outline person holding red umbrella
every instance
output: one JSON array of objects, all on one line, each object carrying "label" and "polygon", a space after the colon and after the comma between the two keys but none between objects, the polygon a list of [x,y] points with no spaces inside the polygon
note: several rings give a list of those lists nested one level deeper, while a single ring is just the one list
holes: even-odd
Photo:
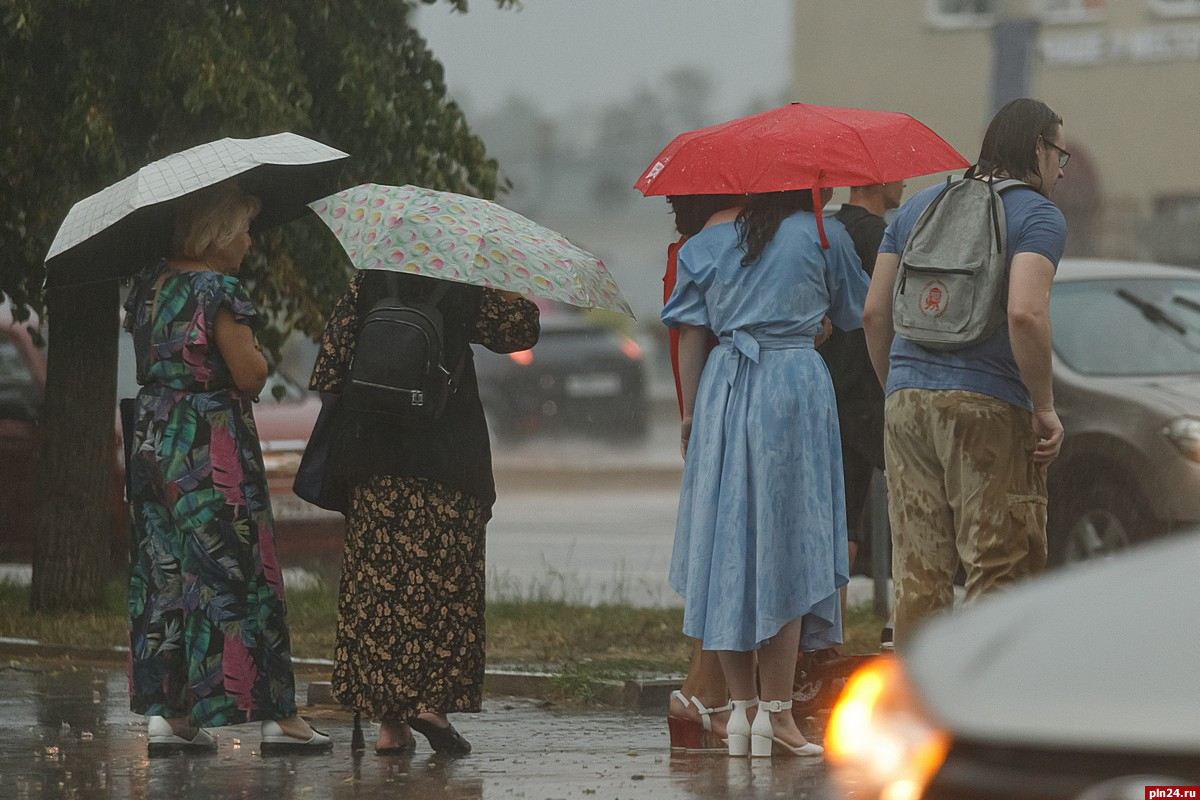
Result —
[{"label": "person holding red umbrella", "polygon": [[[821,217],[810,212],[828,201],[829,187],[883,184],[929,173],[966,166],[968,162],[935,133],[907,114],[881,111],[793,104],[678,135],[646,168],[634,186],[646,196],[682,196],[758,195],[744,214],[719,212],[716,222],[690,240],[673,246],[665,279],[668,311],[688,289],[682,284],[673,291],[675,254],[679,253],[681,280],[694,282],[684,265],[686,252],[697,240],[718,236],[709,232],[724,227],[739,227],[739,245],[754,253],[791,247],[773,241],[787,210],[797,211],[799,193],[808,195],[807,208],[822,262],[830,269],[840,268],[847,232],[838,224],[832,239],[827,237]],[[698,318],[696,327],[704,333],[687,333],[689,320],[668,320],[664,310],[664,322],[682,333],[671,338],[673,358],[683,420],[683,447],[687,450],[692,411],[710,336],[720,329],[704,329],[712,320]],[[691,708],[683,691],[672,699],[670,723],[681,731]],[[808,278],[821,272],[806,241],[799,245]],[[829,322],[818,315],[812,335],[829,331]],[[795,323],[790,309],[767,326]],[[711,722],[714,715],[701,705],[700,717]],[[795,649],[788,657],[790,673],[795,666]],[[732,337],[739,342],[751,349],[744,335]],[[858,282],[866,280],[854,259]],[[677,542],[682,539],[684,522],[677,526]],[[822,369],[821,381],[828,383],[828,373]],[[703,666],[703,661],[694,657],[692,666]],[[753,233],[753,243],[740,235]],[[844,543],[845,519],[840,527]]]},{"label": "person holding red umbrella", "polygon": [[[671,748],[675,750],[706,750],[724,747],[726,723],[731,706],[728,701],[728,691],[717,655],[714,651],[703,649],[702,642],[693,639],[689,667],[681,688],[672,693],[668,710],[668,720]],[[718,212],[733,208],[740,210],[748,199],[746,195],[730,194],[668,195],[679,239],[669,246],[664,282],[664,304],[669,300],[676,284],[678,251],[688,239],[703,230]],[[679,368],[679,330],[668,328],[670,357],[681,417],[683,413],[683,398]],[[822,333],[816,337],[815,345],[820,348],[833,331],[827,317],[822,320]],[[719,341],[711,336],[707,345],[710,351]],[[850,551],[852,563],[854,550],[852,542]]]},{"label": "person holding red umbrella", "polygon": [[[668,710],[668,721],[671,749],[676,750],[704,750],[724,747],[725,726],[729,709],[728,692],[716,652],[703,650],[701,641],[693,639],[688,671],[681,688],[672,693]],[[690,237],[699,234],[717,212],[736,207],[740,208],[746,201],[746,195],[728,194],[703,194],[699,195],[674,195],[667,198],[675,219],[675,227],[681,238],[669,245],[664,283],[664,304],[668,301],[676,285],[678,251]],[[669,351],[681,417],[683,413],[683,396],[680,380],[678,353],[679,330],[669,329]],[[717,339],[709,337],[709,349],[716,345]]]},{"label": "person holding red umbrella", "polygon": [[[790,713],[796,651],[823,649],[842,643],[838,587],[848,581],[846,527],[836,406],[829,375],[813,345],[826,315],[842,329],[859,328],[867,284],[852,242],[839,224],[820,231],[810,192],[770,192],[751,197],[744,208],[723,210],[679,249],[677,283],[661,315],[665,324],[679,330],[679,363],[684,417],[680,427],[685,464],[669,581],[685,602],[684,634],[703,640],[704,649],[717,651],[733,702],[727,735],[729,754],[820,756],[822,748],[805,740]],[[715,334],[721,343],[709,353],[708,341]]]}]

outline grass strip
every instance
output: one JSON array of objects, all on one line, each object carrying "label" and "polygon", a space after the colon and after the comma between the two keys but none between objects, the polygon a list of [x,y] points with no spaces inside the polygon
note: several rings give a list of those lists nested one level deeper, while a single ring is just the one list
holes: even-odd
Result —
[{"label": "grass strip", "polygon": [[[495,667],[551,672],[557,675],[563,697],[584,700],[598,681],[627,679],[654,674],[685,674],[690,653],[690,643],[681,633],[683,614],[682,608],[641,608],[619,603],[590,606],[539,597],[496,598],[488,602],[486,613],[488,664]],[[109,586],[102,606],[89,613],[34,613],[29,610],[30,587],[0,582],[0,636],[85,647],[110,647],[128,644],[124,585],[116,581]],[[309,658],[332,658],[337,621],[337,586],[323,582],[314,587],[287,591],[289,626],[294,656]],[[878,651],[880,623],[867,606],[849,609],[845,625],[846,653],[869,653]]]}]

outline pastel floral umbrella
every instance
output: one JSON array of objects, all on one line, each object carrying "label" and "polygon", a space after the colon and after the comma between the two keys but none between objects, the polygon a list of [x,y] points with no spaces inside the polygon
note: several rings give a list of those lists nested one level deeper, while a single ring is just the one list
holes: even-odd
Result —
[{"label": "pastel floral umbrella", "polygon": [[601,259],[569,242],[565,237],[496,203],[469,196],[408,185],[394,186],[366,183],[308,204],[332,231],[356,269],[381,269],[511,291],[588,308],[600,308],[635,316]]}]

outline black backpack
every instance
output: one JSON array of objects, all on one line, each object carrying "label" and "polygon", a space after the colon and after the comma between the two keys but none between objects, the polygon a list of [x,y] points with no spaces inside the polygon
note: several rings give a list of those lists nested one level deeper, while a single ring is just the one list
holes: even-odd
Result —
[{"label": "black backpack", "polygon": [[443,318],[437,304],[451,287],[449,282],[441,281],[427,299],[415,303],[400,299],[399,274],[387,273],[387,295],[374,303],[361,320],[357,342],[344,392],[344,402],[350,411],[362,414],[379,414],[414,422],[434,421],[442,416],[448,399],[454,392],[463,361],[461,356],[453,373],[445,365]]}]

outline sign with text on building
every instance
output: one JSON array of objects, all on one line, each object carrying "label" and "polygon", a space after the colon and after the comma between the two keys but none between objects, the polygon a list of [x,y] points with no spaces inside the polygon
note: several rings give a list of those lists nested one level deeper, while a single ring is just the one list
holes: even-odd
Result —
[{"label": "sign with text on building", "polygon": [[1051,66],[1092,66],[1120,63],[1147,63],[1200,60],[1200,24],[1176,24],[1115,31],[1092,31],[1047,35],[1042,37],[1039,48],[1042,63]]}]

